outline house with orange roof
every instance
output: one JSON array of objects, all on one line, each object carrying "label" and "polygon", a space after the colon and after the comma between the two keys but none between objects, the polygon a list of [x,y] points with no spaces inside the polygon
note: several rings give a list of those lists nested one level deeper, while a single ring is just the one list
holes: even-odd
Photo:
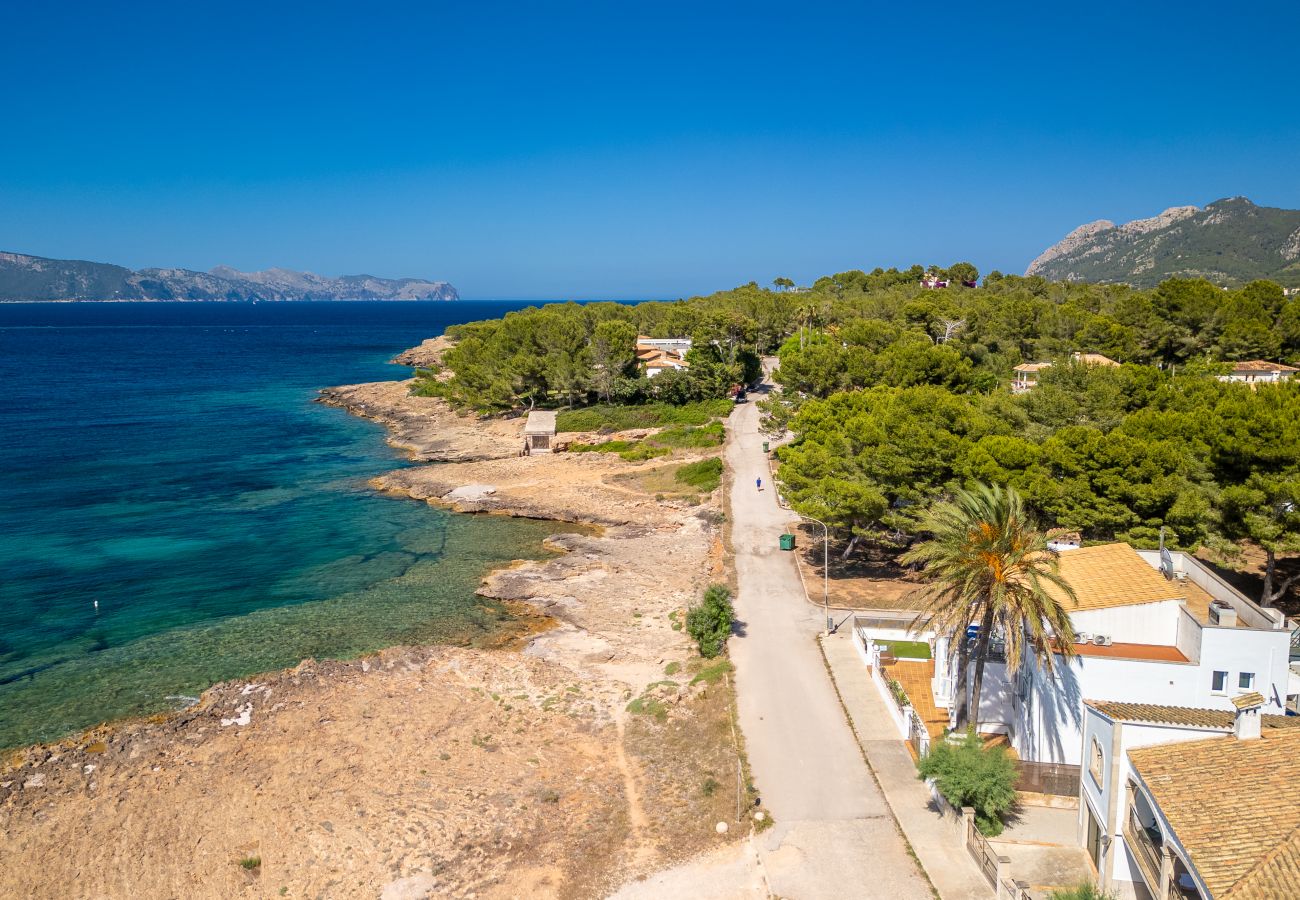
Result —
[{"label": "house with orange roof", "polygon": [[1021,363],[1013,368],[1012,394],[1023,393],[1036,387],[1039,373],[1053,364],[1050,362]]},{"label": "house with orange roof", "polygon": [[[1013,367],[1013,377],[1011,388],[1013,394],[1023,393],[1037,386],[1038,376],[1043,370],[1051,367],[1053,362],[1039,362],[1023,363]],[[1120,363],[1101,354],[1076,352],[1071,355],[1071,359],[1076,363],[1088,366],[1118,367]]]},{"label": "house with orange roof", "polygon": [[[1230,710],[1206,709],[1121,702],[1085,701],[1084,766],[1080,782],[1078,836],[1096,866],[1102,888],[1124,899],[1142,897],[1198,898],[1288,896],[1281,888],[1287,867],[1275,868],[1277,858],[1296,853],[1295,837],[1300,827],[1300,804],[1288,800],[1300,771],[1300,717],[1261,714],[1266,700],[1257,690],[1234,696]],[[1278,764],[1265,759],[1274,754],[1282,756]],[[1277,893],[1257,893],[1262,884]],[[1241,822],[1258,814],[1259,822]]]},{"label": "house with orange roof", "polygon": [[[1259,607],[1188,554],[1168,551],[1139,551],[1122,542],[1097,546],[1062,550],[1059,554],[1059,573],[1074,591],[1073,600],[1053,585],[1047,588],[1068,609],[1074,631],[1073,658],[1067,659],[1058,647],[1052,672],[1035,660],[1027,649],[1017,668],[996,660],[986,666],[984,687],[978,710],[978,729],[985,733],[1004,733],[1023,764],[1055,767],[1053,772],[1077,772],[1083,761],[1085,701],[1173,706],[1230,712],[1235,695],[1255,690],[1265,696],[1265,713],[1284,715],[1290,698],[1300,694],[1288,666],[1293,623],[1277,609]],[[955,649],[936,637],[934,694],[940,705],[951,706],[955,695]],[[1001,636],[992,635],[996,650]]]},{"label": "house with orange roof", "polygon": [[636,353],[638,364],[647,377],[653,377],[666,370],[684,370],[690,367],[685,357],[693,344],[691,338],[653,338],[646,336],[637,336]]}]

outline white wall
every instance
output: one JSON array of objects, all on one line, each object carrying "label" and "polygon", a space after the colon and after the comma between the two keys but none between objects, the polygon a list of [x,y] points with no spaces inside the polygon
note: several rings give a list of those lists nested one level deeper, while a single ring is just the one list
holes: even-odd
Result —
[{"label": "white wall", "polygon": [[[1080,750],[1084,761],[1081,776],[1081,811],[1079,827],[1079,844],[1084,847],[1086,840],[1086,822],[1082,810],[1084,802],[1090,805],[1106,833],[1112,835],[1111,852],[1116,853],[1112,878],[1122,882],[1141,882],[1141,877],[1124,844],[1123,831],[1126,812],[1124,786],[1132,778],[1133,772],[1128,756],[1130,750],[1141,747],[1220,737],[1229,732],[1225,730],[1213,730],[1147,723],[1114,723],[1094,710],[1086,707]],[[1098,786],[1089,773],[1087,763],[1093,736],[1100,740],[1103,756],[1103,784]],[[1112,743],[1114,728],[1120,728],[1119,766],[1114,765]],[[1111,796],[1118,793],[1114,817],[1110,815]]]},{"label": "white wall", "polygon": [[[1287,631],[1262,631],[1207,626],[1203,628],[1200,660],[1201,680],[1196,704],[1221,709],[1232,709],[1231,698],[1245,691],[1237,686],[1240,672],[1255,672],[1255,687],[1266,699],[1265,713],[1284,714],[1289,680],[1288,656],[1290,635]],[[1212,670],[1229,671],[1228,689],[1225,695],[1210,694]]]},{"label": "white wall", "polygon": [[[1239,672],[1252,672],[1256,674],[1255,688],[1267,699],[1266,713],[1283,714],[1289,674],[1287,659],[1290,635],[1284,631],[1256,631],[1247,629],[1207,627],[1203,629],[1200,664],[1162,662],[1081,656],[1067,664],[1058,659],[1054,675],[1029,660],[1024,664],[1030,668],[1030,689],[1025,697],[1016,701],[1013,712],[1013,746],[1023,760],[1080,764],[1082,743],[1082,700],[1119,701],[1233,711],[1231,698],[1245,691],[1237,687]],[[1211,691],[1213,670],[1229,672],[1227,690],[1219,695]]]},{"label": "white wall", "polygon": [[1163,602],[1130,605],[1103,609],[1074,611],[1070,617],[1076,631],[1107,635],[1117,642],[1175,646],[1178,629],[1178,621],[1182,608],[1181,600],[1168,600]]}]

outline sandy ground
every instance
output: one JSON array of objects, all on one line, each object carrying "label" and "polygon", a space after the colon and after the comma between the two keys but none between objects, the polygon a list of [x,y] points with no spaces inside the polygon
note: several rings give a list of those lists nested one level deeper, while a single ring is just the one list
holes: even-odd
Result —
[{"label": "sandy ground", "polygon": [[518,650],[396,648],[363,660],[307,662],[296,669],[214,687],[197,706],[175,716],[108,727],[16,755],[0,775],[0,897],[596,897],[743,834],[750,800],[736,739],[730,677],[724,669],[706,670],[679,628],[684,610],[723,569],[717,497],[658,500],[638,487],[637,474],[681,459],[635,465],[597,454],[518,457],[522,420],[486,422],[458,416],[439,401],[410,397],[403,382],[332,389],[325,400],[383,422],[414,458],[462,461],[399,470],[376,481],[384,490],[469,511],[489,511],[597,524],[595,533],[554,536],[555,559],[519,563],[487,577],[481,593],[543,610],[556,623]]}]

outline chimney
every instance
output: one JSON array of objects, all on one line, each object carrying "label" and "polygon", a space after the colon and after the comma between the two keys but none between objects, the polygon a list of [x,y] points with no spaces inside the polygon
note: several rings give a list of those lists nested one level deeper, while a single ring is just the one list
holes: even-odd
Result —
[{"label": "chimney", "polygon": [[1236,710],[1234,725],[1234,734],[1238,740],[1245,740],[1258,739],[1261,734],[1261,710],[1265,703],[1263,696],[1258,692],[1251,692],[1234,697],[1232,702]]}]

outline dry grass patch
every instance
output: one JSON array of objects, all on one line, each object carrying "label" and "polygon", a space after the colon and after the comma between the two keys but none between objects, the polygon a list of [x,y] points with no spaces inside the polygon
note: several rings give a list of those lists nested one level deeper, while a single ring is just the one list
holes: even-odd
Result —
[{"label": "dry grass patch", "polygon": [[663,500],[687,500],[693,503],[701,502],[700,493],[695,489],[683,484],[677,480],[677,473],[687,463],[677,463],[638,471],[621,473],[611,476],[610,480],[625,487],[636,490]]}]

